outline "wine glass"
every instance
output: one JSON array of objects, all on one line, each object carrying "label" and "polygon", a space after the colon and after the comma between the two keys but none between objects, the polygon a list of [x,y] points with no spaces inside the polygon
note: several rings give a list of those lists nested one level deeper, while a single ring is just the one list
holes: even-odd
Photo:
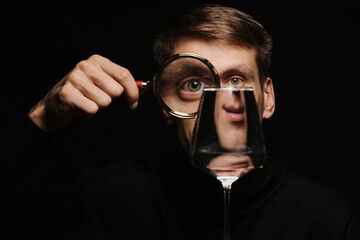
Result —
[{"label": "wine glass", "polygon": [[230,216],[229,212],[231,187],[233,183],[247,173],[256,169],[260,169],[265,164],[266,156],[265,145],[257,106],[252,88],[216,87],[204,87],[200,102],[189,153],[190,155],[189,159],[193,166],[214,176],[222,183],[224,190],[224,227],[223,240],[230,240]]}]

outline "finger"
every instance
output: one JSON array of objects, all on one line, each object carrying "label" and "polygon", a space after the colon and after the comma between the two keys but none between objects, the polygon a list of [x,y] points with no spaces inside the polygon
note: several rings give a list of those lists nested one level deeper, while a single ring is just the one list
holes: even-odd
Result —
[{"label": "finger", "polygon": [[94,75],[90,76],[91,81],[99,88],[109,95],[112,98],[116,98],[122,95],[124,91],[124,87],[119,83],[116,81],[111,77],[102,71],[100,71]]},{"label": "finger", "polygon": [[97,107],[103,108],[107,107],[111,102],[112,100],[110,96],[105,92],[94,84],[83,72],[79,71],[74,71],[68,78],[69,82],[73,87],[77,89],[86,97],[90,100],[94,102],[99,106]]},{"label": "finger", "polygon": [[81,70],[83,74],[85,74],[87,78],[91,80],[91,82],[106,93],[112,98],[115,98],[120,96],[124,91],[123,85],[122,87],[118,81],[117,81],[112,77],[103,71],[101,67],[97,64],[89,63],[86,62],[83,64],[87,66],[81,66]]},{"label": "finger", "polygon": [[69,107],[69,108],[74,110],[78,110],[88,115],[92,115],[96,114],[99,108],[99,107],[96,103],[85,96],[83,94],[81,91],[70,84],[65,84],[61,90],[59,94],[60,97],[63,103]]},{"label": "finger", "polygon": [[137,107],[138,100],[139,96],[139,90],[133,77],[129,71],[127,69],[120,66],[114,64],[114,66],[110,66],[106,65],[103,67],[104,71],[105,71],[117,81],[124,89],[127,101],[130,108],[133,109]]},{"label": "finger", "polygon": [[132,110],[136,108],[138,104],[139,94],[139,90],[133,77],[130,72],[126,69],[119,66],[118,65],[118,69],[115,70],[112,74],[112,75],[123,87],[126,94],[126,98],[129,106]]},{"label": "finger", "polygon": [[135,81],[133,77],[129,71],[127,69],[120,66],[114,63],[107,59],[97,55],[93,55],[89,60],[93,61],[93,60],[97,62],[103,71],[109,75],[119,83],[124,89],[129,107],[132,109],[136,108],[139,96],[139,91]]}]

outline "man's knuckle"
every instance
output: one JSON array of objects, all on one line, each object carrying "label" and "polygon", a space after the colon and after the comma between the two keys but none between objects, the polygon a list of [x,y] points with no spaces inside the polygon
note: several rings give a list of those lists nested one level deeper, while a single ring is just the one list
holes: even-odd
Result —
[{"label": "man's knuckle", "polygon": [[92,62],[96,62],[99,63],[97,62],[107,61],[108,59],[98,54],[94,54],[92,55],[87,59]]},{"label": "man's knuckle", "polygon": [[69,85],[66,84],[59,90],[58,95],[59,97],[62,102],[66,102],[66,98],[67,99],[72,95],[74,91],[72,89]]},{"label": "man's knuckle", "polygon": [[128,76],[131,76],[130,71],[128,69],[121,67],[116,71],[116,75],[119,80],[124,80],[130,77]]},{"label": "man's knuckle", "polygon": [[92,70],[93,68],[92,64],[87,60],[83,60],[81,61],[76,65],[75,70],[79,70],[83,72],[87,72]]},{"label": "man's knuckle", "polygon": [[67,82],[71,85],[76,88],[81,89],[88,84],[89,79],[84,77],[82,73],[81,75],[81,72],[75,71],[68,75]]}]

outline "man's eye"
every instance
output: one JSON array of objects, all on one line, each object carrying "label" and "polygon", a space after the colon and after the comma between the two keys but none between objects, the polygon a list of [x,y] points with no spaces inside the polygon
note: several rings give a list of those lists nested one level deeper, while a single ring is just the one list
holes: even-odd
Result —
[{"label": "man's eye", "polygon": [[231,78],[230,80],[230,84],[232,85],[236,85],[234,86],[241,84],[243,80],[239,78]]},{"label": "man's eye", "polygon": [[190,91],[190,92],[194,92],[202,90],[205,84],[201,81],[197,80],[191,80],[187,82],[183,85],[183,90]]}]

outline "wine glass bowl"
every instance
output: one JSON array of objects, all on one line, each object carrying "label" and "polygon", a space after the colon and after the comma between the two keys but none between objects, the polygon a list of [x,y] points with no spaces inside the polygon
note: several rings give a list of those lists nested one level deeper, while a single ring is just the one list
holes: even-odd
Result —
[{"label": "wine glass bowl", "polygon": [[230,192],[232,184],[244,175],[257,169],[261,169],[266,160],[265,144],[256,102],[252,88],[216,87],[205,87],[202,94],[193,133],[189,154],[189,158],[191,163],[194,167],[206,172],[217,178],[222,184],[224,191],[224,227],[223,240],[230,240],[230,216],[229,212],[230,198]]},{"label": "wine glass bowl", "polygon": [[266,158],[265,145],[261,128],[261,124],[252,88],[238,88],[228,87],[224,88],[218,87],[204,88],[194,129],[192,141],[190,149],[190,163],[197,168],[209,173],[219,179],[236,180],[245,174],[257,168],[261,168],[265,163]]}]

